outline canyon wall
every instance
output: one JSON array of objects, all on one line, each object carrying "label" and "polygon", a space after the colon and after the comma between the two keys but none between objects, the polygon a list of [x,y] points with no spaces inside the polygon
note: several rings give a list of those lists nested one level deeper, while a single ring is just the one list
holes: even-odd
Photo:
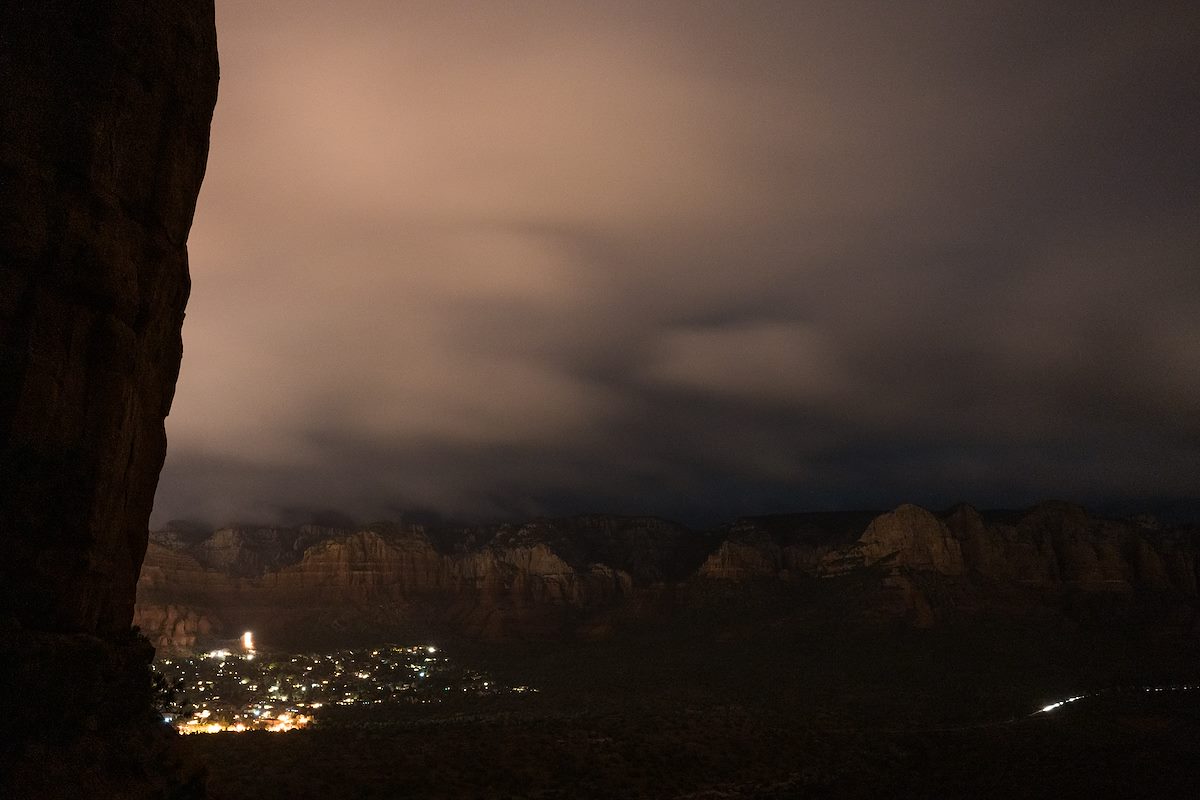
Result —
[{"label": "canyon wall", "polygon": [[702,586],[825,581],[829,588],[848,575],[869,575],[883,591],[872,595],[873,612],[931,625],[948,613],[992,607],[1008,612],[1081,593],[1130,601],[1160,596],[1185,609],[1196,605],[1198,552],[1194,530],[1159,531],[1134,522],[1096,518],[1069,504],[1046,504],[1024,512],[981,513],[965,505],[940,514],[907,504],[885,514],[797,515],[743,519],[718,532],[698,532],[655,519],[593,516],[490,527],[435,530],[391,524],[352,530],[226,528],[189,543],[170,530],[154,534],[139,588],[137,622],[163,649],[184,651],[232,641],[245,628],[261,631],[259,641],[297,646],[316,637],[456,635],[493,640],[606,635],[624,620],[661,621],[703,593]]},{"label": "canyon wall", "polygon": [[[218,77],[213,3],[209,0],[149,3],[128,1],[48,0],[0,5],[0,331],[0,531],[6,554],[0,562],[0,708],[3,772],[16,796],[48,796],[68,785],[85,794],[135,796],[132,782],[105,783],[112,770],[57,757],[49,766],[22,752],[39,736],[60,736],[145,720],[148,649],[129,634],[137,578],[147,541],[147,523],[165,450],[164,419],[170,407],[181,356],[181,325],[189,288],[186,242],[205,166]],[[90,695],[80,698],[57,684],[68,678]],[[118,688],[129,684],[127,702],[117,702]]]},{"label": "canyon wall", "polygon": [[598,561],[581,540],[563,541],[564,528],[543,523],[499,528],[478,544],[479,530],[464,529],[439,536],[440,549],[423,529],[390,525],[361,530],[331,531],[314,541],[305,530],[225,528],[190,546],[169,533],[153,534],[139,585],[136,624],[164,650],[185,650],[231,640],[244,629],[256,630],[260,642],[297,643],[322,631],[350,638],[376,636],[380,631],[424,635],[446,630],[483,639],[555,635],[584,628],[590,615],[607,613],[630,602],[636,574],[644,581],[659,574],[659,560],[645,557],[646,550],[672,551],[674,531],[648,531],[657,521],[614,522],[611,537],[592,537],[592,543],[620,541],[632,528],[647,533],[611,560],[616,566]]}]

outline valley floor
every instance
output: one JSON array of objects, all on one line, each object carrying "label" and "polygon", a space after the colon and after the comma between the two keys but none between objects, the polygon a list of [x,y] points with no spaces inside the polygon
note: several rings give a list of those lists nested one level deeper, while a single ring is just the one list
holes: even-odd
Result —
[{"label": "valley floor", "polygon": [[1007,725],[950,731],[831,730],[731,707],[548,715],[511,712],[418,720],[379,728],[329,728],[281,734],[251,733],[188,737],[187,745],[210,764],[210,795],[217,800],[272,797],[305,798],[610,798],[965,797],[1191,797],[1200,775],[1200,702],[1178,696],[1169,699],[1113,699]]},{"label": "valley floor", "polygon": [[[593,798],[989,797],[1189,797],[1200,780],[1200,691],[1137,692],[1136,685],[1200,685],[1200,650],[1193,639],[1148,637],[1109,626],[1067,633],[983,626],[927,632],[884,626],[794,629],[735,628],[679,625],[669,631],[643,630],[607,642],[503,647],[448,643],[445,650],[503,680],[542,687],[535,695],[464,698],[456,703],[336,710],[311,729],[280,734],[248,733],[185,737],[185,747],[208,764],[210,795],[217,800],[261,798]],[[1058,699],[1103,689],[1109,690],[1045,714],[1028,714]]]}]

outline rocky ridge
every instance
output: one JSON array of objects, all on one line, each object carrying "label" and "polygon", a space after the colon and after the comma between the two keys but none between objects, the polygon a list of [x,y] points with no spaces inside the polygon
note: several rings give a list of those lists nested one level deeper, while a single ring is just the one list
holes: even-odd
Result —
[{"label": "rocky ridge", "polygon": [[136,622],[163,648],[187,649],[234,637],[247,627],[281,640],[304,635],[451,634],[488,639],[605,635],[623,620],[655,618],[689,602],[689,589],[706,583],[785,582],[873,574],[888,601],[874,611],[927,626],[948,615],[1031,596],[1035,603],[1079,593],[1130,599],[1154,594],[1186,607],[1196,606],[1200,537],[1192,529],[1157,530],[1138,522],[1093,517],[1074,505],[1047,503],[1024,512],[983,512],[962,505],[940,514],[909,504],[883,514],[795,515],[743,519],[717,532],[696,532],[663,520],[598,515],[487,527],[435,529],[386,523],[357,530],[225,528],[189,545],[170,531],[153,534],[140,584]]}]

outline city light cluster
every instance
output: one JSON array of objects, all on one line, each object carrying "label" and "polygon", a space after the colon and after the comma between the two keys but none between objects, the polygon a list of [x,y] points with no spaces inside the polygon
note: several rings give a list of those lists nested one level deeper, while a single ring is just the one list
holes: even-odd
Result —
[{"label": "city light cluster", "polygon": [[196,715],[175,724],[175,729],[184,734],[231,732],[241,732],[251,730],[263,730],[269,732],[284,732],[303,728],[308,726],[313,719],[308,715],[283,711],[278,717],[263,716],[240,719],[230,724],[223,721],[209,721],[207,717]]},{"label": "city light cluster", "polygon": [[284,732],[312,725],[317,711],[326,706],[380,705],[385,703],[440,702],[451,693],[484,695],[536,691],[527,686],[503,687],[485,675],[455,665],[433,645],[401,646],[389,645],[366,649],[347,649],[324,653],[288,654],[254,651],[252,633],[243,635],[241,652],[219,648],[188,658],[160,660],[156,666],[179,694],[163,718],[183,734],[253,731]]}]

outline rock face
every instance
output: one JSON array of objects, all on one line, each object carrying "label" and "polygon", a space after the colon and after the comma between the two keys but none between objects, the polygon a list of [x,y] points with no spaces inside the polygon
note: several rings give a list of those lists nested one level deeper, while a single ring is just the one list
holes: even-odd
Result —
[{"label": "rock face", "polygon": [[[258,631],[260,641],[288,641],[296,632],[327,628],[350,636],[384,630],[424,634],[447,629],[483,638],[560,634],[592,612],[621,606],[633,591],[634,577],[621,568],[589,561],[582,542],[577,542],[571,563],[545,540],[562,533],[561,528],[536,522],[524,527],[501,526],[482,546],[466,545],[480,531],[461,532],[465,539],[447,552],[438,550],[423,529],[381,525],[376,529],[331,531],[286,561],[278,560],[277,540],[290,538],[286,531],[266,538],[256,531],[225,528],[192,547],[156,533],[152,539],[139,585],[139,602],[135,621],[161,647],[178,651],[226,639],[246,628]],[[231,561],[228,541],[257,542],[275,559],[252,557],[253,546]],[[651,575],[663,567],[657,563],[643,565]],[[263,565],[256,571],[247,571],[246,563]],[[617,524],[614,529],[620,536],[628,526]]]},{"label": "rock face", "polygon": [[[160,2],[51,0],[0,5],[0,352],[0,531],[5,548],[0,577],[0,795],[37,797],[71,793],[95,796],[137,796],[164,789],[129,761],[154,749],[158,734],[148,727],[148,649],[129,634],[137,577],[146,546],[147,522],[165,450],[163,422],[171,403],[181,355],[180,329],[190,285],[185,246],[205,165],[218,76],[212,0]],[[68,706],[45,702],[46,685],[91,687]],[[52,767],[34,752],[37,737],[58,737]],[[70,748],[86,724],[94,742]],[[124,756],[105,750],[124,741]],[[108,756],[124,761],[120,768],[107,765]]]},{"label": "rock face", "polygon": [[791,576],[815,574],[826,559],[836,559],[878,515],[868,512],[816,513],[780,515],[742,519],[729,526],[718,546],[699,568],[697,576],[720,580],[738,580],[766,576],[786,578]]},{"label": "rock face", "polygon": [[701,566],[699,572],[702,577],[720,580],[740,580],[757,577],[774,577],[783,571],[783,548],[766,535],[755,532],[746,532],[739,536],[722,541],[717,550],[709,556]]},{"label": "rock face", "polygon": [[1073,592],[1163,595],[1194,607],[1196,600],[1197,543],[1190,532],[1151,531],[1135,523],[1092,518],[1074,506],[1046,504],[1023,513],[980,513],[965,505],[940,515],[909,504],[884,514],[798,515],[744,519],[713,535],[652,519],[593,516],[481,528],[434,530],[385,524],[362,530],[225,528],[191,545],[170,534],[154,534],[139,588],[137,623],[162,647],[184,650],[230,641],[247,627],[256,630],[260,642],[298,642],[324,634],[332,638],[454,634],[487,639],[593,636],[631,618],[655,621],[703,591],[701,584],[837,579],[850,573],[878,575],[873,614],[906,617],[916,625],[932,625],[945,613],[984,608],[1019,595],[1037,603]]},{"label": "rock face", "polygon": [[965,569],[959,543],[944,524],[930,512],[915,505],[906,504],[873,520],[858,542],[857,549],[866,565],[886,560],[895,565],[921,571],[931,571],[946,575],[961,575]]},{"label": "rock face", "polygon": [[165,450],[164,419],[170,407],[181,356],[180,330],[190,285],[185,245],[206,163],[209,129],[218,81],[213,4],[202,0],[160,3],[60,1],[4,5],[1,13],[0,84],[0,335],[0,526],[8,548],[2,569],[3,610],[33,629],[114,633],[129,628],[149,514]]}]

